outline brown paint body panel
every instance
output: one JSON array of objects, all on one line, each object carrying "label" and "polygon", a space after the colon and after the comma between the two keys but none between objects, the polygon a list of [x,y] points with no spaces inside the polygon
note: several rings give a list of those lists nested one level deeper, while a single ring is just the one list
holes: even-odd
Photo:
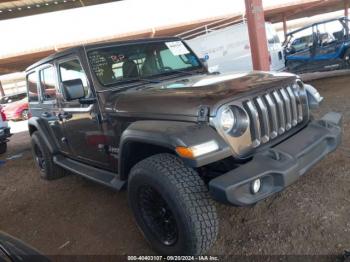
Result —
[{"label": "brown paint body panel", "polygon": [[[264,89],[288,85],[296,79],[295,75],[282,73],[284,74],[261,72],[252,72],[252,73],[241,75],[223,75],[232,78],[228,80],[220,81],[224,77],[220,75],[216,76],[204,75],[187,77],[188,82],[185,83],[183,87],[177,88],[172,88],[173,85],[178,85],[182,82],[167,81],[156,85],[152,84],[145,86],[144,90],[132,90],[125,92],[105,92],[104,96],[106,100],[105,108],[109,108],[121,116],[143,116],[147,118],[156,115],[160,116],[163,115],[168,117],[171,115],[197,117],[199,108],[203,106],[209,107],[210,115],[214,116],[219,106],[244,96],[249,96],[249,93],[263,92]],[[200,83],[205,83],[212,80],[214,83],[202,86],[195,86]]]}]

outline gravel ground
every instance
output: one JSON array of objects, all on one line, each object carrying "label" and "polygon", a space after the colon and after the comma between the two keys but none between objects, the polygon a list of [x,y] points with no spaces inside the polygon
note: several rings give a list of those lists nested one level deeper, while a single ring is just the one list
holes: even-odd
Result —
[{"label": "gravel ground", "polygon": [[[31,157],[29,136],[25,131],[12,136],[7,155],[0,156],[1,161],[15,155],[13,160],[7,160],[5,164],[0,165],[0,229],[20,238],[48,255],[70,255],[107,254],[132,255],[153,254],[135,225],[127,203],[126,192],[117,193],[79,177],[73,175],[51,182],[41,180]],[[350,196],[350,139],[348,131],[344,136],[341,148],[326,158],[298,181],[284,191],[250,208],[235,208],[217,204],[220,218],[220,235],[216,244],[208,253],[218,255],[262,255],[324,255],[341,254],[345,250],[350,248]],[[342,112],[344,116],[344,131],[350,124],[350,91],[349,87],[350,77],[340,77],[311,82],[325,98],[322,108],[316,112],[317,116],[332,110]]]}]

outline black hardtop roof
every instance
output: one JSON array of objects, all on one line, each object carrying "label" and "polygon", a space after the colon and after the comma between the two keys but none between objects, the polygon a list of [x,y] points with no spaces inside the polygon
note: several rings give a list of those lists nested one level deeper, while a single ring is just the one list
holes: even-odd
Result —
[{"label": "black hardtop roof", "polygon": [[121,45],[139,43],[149,43],[161,41],[176,41],[181,40],[180,38],[176,37],[157,37],[155,38],[148,38],[120,41],[107,42],[99,43],[95,44],[81,45],[64,50],[53,54],[42,59],[28,67],[25,71],[29,71],[41,65],[51,62],[51,61],[71,54],[83,49],[89,50],[108,47],[110,46]]},{"label": "black hardtop roof", "polygon": [[338,18],[334,18],[325,20],[311,24],[298,29],[293,31],[286,34],[286,36],[289,36],[301,31],[308,28],[321,24],[333,21],[340,20],[346,20],[344,19],[350,20],[345,17],[342,17]]}]

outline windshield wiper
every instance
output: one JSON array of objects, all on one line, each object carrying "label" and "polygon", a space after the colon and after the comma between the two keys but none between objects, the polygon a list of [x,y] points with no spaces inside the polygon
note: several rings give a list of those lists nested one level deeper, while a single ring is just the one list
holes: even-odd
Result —
[{"label": "windshield wiper", "polygon": [[135,82],[141,81],[143,82],[154,83],[156,84],[162,82],[158,80],[154,80],[145,78],[134,77],[136,78],[128,78],[121,81],[118,83],[127,83],[137,81]]},{"label": "windshield wiper", "polygon": [[200,73],[204,73],[205,71],[201,69],[199,72],[199,69],[189,71],[176,69],[171,69],[173,70],[166,71],[165,70],[163,74],[176,73],[181,73],[193,76],[193,75],[197,75],[200,71]]}]

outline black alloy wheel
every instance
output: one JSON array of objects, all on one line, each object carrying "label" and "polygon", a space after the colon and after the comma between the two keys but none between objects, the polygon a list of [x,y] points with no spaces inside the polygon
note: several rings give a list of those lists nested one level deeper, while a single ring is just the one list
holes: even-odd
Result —
[{"label": "black alloy wheel", "polygon": [[178,228],[176,220],[173,213],[166,202],[158,192],[152,187],[147,185],[148,186],[142,186],[139,190],[138,199],[139,205],[144,222],[148,226],[150,230],[158,240],[166,246],[170,246],[175,244],[178,238]]},{"label": "black alloy wheel", "polygon": [[43,153],[37,144],[35,144],[34,147],[35,160],[39,168],[41,173],[45,172],[45,159],[43,155]]}]

